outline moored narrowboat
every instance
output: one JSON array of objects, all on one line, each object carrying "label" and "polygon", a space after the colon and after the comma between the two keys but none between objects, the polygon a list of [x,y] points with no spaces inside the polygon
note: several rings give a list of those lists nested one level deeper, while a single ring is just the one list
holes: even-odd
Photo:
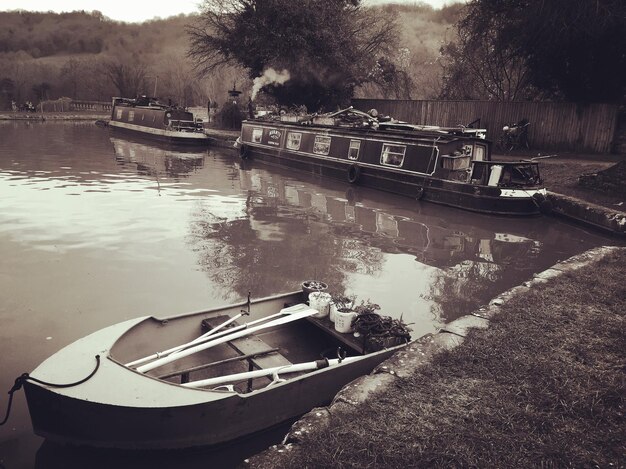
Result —
[{"label": "moored narrowboat", "polygon": [[418,199],[483,213],[503,215],[535,215],[549,210],[549,202],[545,199],[546,191],[541,186],[538,163],[530,161],[491,161],[491,142],[485,139],[484,135],[461,128],[457,129],[418,126],[400,122],[382,121],[362,112],[350,108],[327,116],[268,118],[244,121],[237,145],[241,158],[251,158],[276,163],[357,184],[403,195]]},{"label": "moored narrowboat", "polygon": [[188,144],[205,145],[210,142],[210,138],[205,134],[201,120],[196,120],[191,112],[184,109],[159,103],[155,98],[144,96],[134,99],[114,97],[112,101],[112,111],[109,126],[115,129],[125,130],[148,137],[179,144]]}]

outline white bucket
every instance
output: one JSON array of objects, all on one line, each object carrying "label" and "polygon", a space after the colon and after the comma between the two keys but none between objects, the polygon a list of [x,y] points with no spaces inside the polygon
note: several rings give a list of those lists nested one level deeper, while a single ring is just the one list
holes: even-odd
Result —
[{"label": "white bucket", "polygon": [[330,308],[330,312],[329,317],[330,321],[334,323],[337,311],[337,309],[336,305],[332,302],[331,301]]},{"label": "white bucket", "polygon": [[341,333],[349,333],[354,331],[352,324],[353,320],[359,315],[355,312],[345,312],[337,311],[335,315],[335,330]]},{"label": "white bucket", "polygon": [[314,314],[311,316],[317,318],[322,318],[329,315],[330,309],[331,296],[329,293],[321,292],[313,292],[309,294],[309,304],[311,308],[315,309],[320,313]]}]

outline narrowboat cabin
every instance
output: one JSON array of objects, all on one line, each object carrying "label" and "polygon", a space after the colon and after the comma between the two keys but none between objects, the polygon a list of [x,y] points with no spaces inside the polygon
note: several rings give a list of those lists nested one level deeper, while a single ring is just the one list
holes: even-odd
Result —
[{"label": "narrowboat cabin", "polygon": [[178,107],[161,104],[154,98],[143,96],[135,99],[131,99],[116,97],[112,99],[112,111],[109,126],[115,129],[129,131],[135,134],[173,143],[186,144],[205,145],[209,143],[210,139],[204,132],[201,120],[195,119],[192,113]]},{"label": "narrowboat cabin", "polygon": [[362,112],[350,108],[325,116],[300,117],[284,116],[277,119],[266,118],[244,121],[237,145],[241,158],[253,158],[315,173],[323,176],[345,180],[350,184],[358,184],[423,200],[479,212],[502,215],[534,215],[548,210],[548,202],[545,197],[546,191],[541,186],[538,164],[532,161],[510,162],[491,160],[491,142],[475,129],[454,129],[430,126],[418,126],[400,122],[382,121]]}]

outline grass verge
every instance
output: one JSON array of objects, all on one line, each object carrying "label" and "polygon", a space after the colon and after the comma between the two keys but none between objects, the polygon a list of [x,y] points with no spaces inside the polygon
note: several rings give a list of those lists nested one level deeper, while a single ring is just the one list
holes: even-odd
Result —
[{"label": "grass verge", "polygon": [[401,468],[410,467],[498,467],[517,468],[540,467],[623,467],[626,453],[626,429],[623,416],[626,392],[625,367],[626,336],[625,332],[626,288],[623,283],[626,251],[620,250],[605,257],[595,265],[565,274],[512,299],[504,305],[487,330],[474,330],[459,348],[437,355],[432,363],[407,379],[397,378],[393,388],[351,411],[333,411],[329,426],[313,429],[305,440],[272,458],[264,458],[263,467],[359,467]]}]

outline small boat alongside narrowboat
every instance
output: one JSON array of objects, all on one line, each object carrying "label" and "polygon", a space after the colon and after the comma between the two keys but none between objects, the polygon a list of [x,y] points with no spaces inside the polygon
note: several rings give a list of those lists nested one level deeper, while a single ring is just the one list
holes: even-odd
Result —
[{"label": "small boat alongside narrowboat", "polygon": [[[363,331],[359,338],[331,322],[330,302],[322,302],[323,292],[316,292],[317,304],[306,294],[304,282],[301,290],[213,309],[164,318],[144,317],[126,321],[100,330],[65,347],[46,360],[29,375],[21,375],[35,433],[55,443],[118,449],[172,449],[218,445],[274,426],[303,414],[317,406],[327,405],[345,384],[371,371],[380,363],[411,342],[409,331],[401,322],[393,319],[385,337],[377,327],[375,335]],[[345,313],[347,318],[356,320],[357,313]],[[379,316],[388,325],[391,318]],[[348,319],[342,318],[342,328]]]},{"label": "small boat alongside narrowboat", "polygon": [[484,138],[484,133],[475,129],[422,126],[374,117],[366,113],[349,108],[329,115],[267,117],[243,122],[240,136],[235,145],[241,158],[253,158],[294,168],[333,178],[422,200],[478,212],[501,215],[533,215],[548,212],[550,208],[545,189],[541,185],[538,163],[531,161],[492,161],[491,156],[491,142]]},{"label": "small boat alongside narrowboat", "polygon": [[205,134],[201,120],[194,119],[193,113],[181,108],[160,103],[154,98],[144,96],[134,99],[116,97],[112,98],[112,111],[109,126],[114,129],[128,131],[138,135],[178,144],[207,145],[211,139]]}]

